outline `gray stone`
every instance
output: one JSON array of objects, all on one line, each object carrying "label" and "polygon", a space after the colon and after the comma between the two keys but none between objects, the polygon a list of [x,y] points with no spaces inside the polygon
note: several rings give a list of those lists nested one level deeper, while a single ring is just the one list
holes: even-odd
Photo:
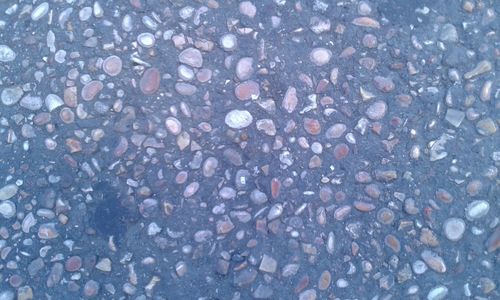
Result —
[{"label": "gray stone", "polygon": [[0,202],[0,215],[3,217],[8,219],[16,215],[16,208],[15,204],[11,201],[10,200],[7,200]]},{"label": "gray stone", "polygon": [[248,127],[253,121],[253,117],[251,113],[246,110],[236,110],[236,109],[231,111],[226,115],[225,120],[226,125],[234,129],[242,129]]},{"label": "gray stone", "polygon": [[440,40],[444,42],[452,42],[454,43],[458,42],[458,35],[457,30],[455,26],[449,23],[447,23],[442,27],[440,36]]},{"label": "gray stone", "polygon": [[461,239],[462,238],[466,228],[465,223],[462,219],[458,218],[449,218],[444,222],[443,227],[444,232],[446,237],[450,240],[453,241],[457,241]]},{"label": "gray stone", "polygon": [[35,111],[40,109],[42,107],[43,103],[42,99],[40,97],[28,95],[24,97],[23,97],[20,102],[20,106],[29,110]]},{"label": "gray stone", "polygon": [[255,269],[251,268],[247,268],[235,274],[234,277],[233,284],[238,287],[244,287],[249,285],[254,282],[256,278],[258,273]]},{"label": "gray stone", "polygon": [[442,285],[440,285],[431,289],[427,295],[427,300],[440,300],[445,298],[448,293],[448,288]]},{"label": "gray stone", "polygon": [[466,215],[467,219],[472,221],[480,218],[483,217],[489,212],[490,206],[488,202],[484,200],[476,200],[470,203],[469,203],[466,209]]},{"label": "gray stone", "polygon": [[465,117],[465,113],[461,111],[454,109],[448,109],[446,113],[445,120],[448,122],[453,126],[457,128],[460,126]]},{"label": "gray stone", "polygon": [[14,184],[10,184],[0,188],[0,201],[8,200],[9,199],[16,195],[18,191],[18,186]]},{"label": "gray stone", "polygon": [[0,45],[0,62],[10,62],[16,59],[16,54],[9,46],[5,45]]},{"label": "gray stone", "polygon": [[272,257],[265,254],[264,254],[260,264],[259,269],[260,271],[269,273],[273,273],[276,271],[277,267],[277,261],[273,258]]},{"label": "gray stone", "polygon": [[19,87],[11,87],[9,88],[5,88],[2,92],[0,97],[3,104],[9,106],[16,104],[21,98],[23,94],[23,90]]}]

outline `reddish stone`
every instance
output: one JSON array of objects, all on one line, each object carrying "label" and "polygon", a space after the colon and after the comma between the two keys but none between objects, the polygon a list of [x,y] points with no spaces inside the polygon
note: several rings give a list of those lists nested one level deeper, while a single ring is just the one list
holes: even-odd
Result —
[{"label": "reddish stone", "polygon": [[342,143],[337,145],[334,148],[334,155],[335,159],[340,160],[346,157],[349,153],[349,148],[346,144]]},{"label": "reddish stone", "polygon": [[279,195],[280,193],[281,183],[278,178],[273,178],[271,181],[271,194],[273,199],[276,199]]},{"label": "reddish stone", "polygon": [[306,118],[304,120],[304,128],[306,131],[308,133],[312,135],[318,135],[321,131],[321,126],[318,120],[314,119]]},{"label": "reddish stone", "polygon": [[98,81],[91,81],[85,85],[82,90],[81,93],[82,99],[88,101],[93,100],[98,93],[102,90],[104,86],[103,86],[102,82]]},{"label": "reddish stone", "polygon": [[235,90],[235,94],[238,99],[242,101],[258,98],[260,94],[260,89],[258,84],[254,81],[249,80],[251,81],[246,81],[241,83],[236,86]]},{"label": "reddish stone", "polygon": [[158,69],[154,68],[150,68],[145,71],[140,81],[140,88],[143,93],[147,95],[150,95],[154,93],[159,89],[160,83],[160,73]]},{"label": "reddish stone", "polygon": [[69,258],[68,259],[65,264],[65,267],[66,271],[70,272],[74,272],[78,270],[82,267],[82,261],[80,257],[78,256],[73,256]]}]

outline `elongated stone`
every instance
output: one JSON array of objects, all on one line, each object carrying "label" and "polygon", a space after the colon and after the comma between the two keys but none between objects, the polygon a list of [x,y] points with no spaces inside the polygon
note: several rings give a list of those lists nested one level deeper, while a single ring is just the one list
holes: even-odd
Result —
[{"label": "elongated stone", "polygon": [[145,95],[150,95],[154,93],[159,89],[160,83],[160,73],[158,69],[154,68],[148,68],[144,73],[139,83],[140,89]]},{"label": "elongated stone", "polygon": [[492,67],[492,65],[489,61],[485,60],[481,61],[473,68],[473,69],[468,72],[467,71],[464,75],[464,78],[468,80],[488,72],[491,71]]}]

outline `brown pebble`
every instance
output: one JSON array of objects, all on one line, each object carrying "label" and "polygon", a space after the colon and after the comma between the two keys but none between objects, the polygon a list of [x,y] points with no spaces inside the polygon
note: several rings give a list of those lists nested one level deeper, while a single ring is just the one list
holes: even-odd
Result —
[{"label": "brown pebble", "polygon": [[98,294],[99,290],[99,283],[93,280],[90,280],[85,283],[83,291],[85,296],[88,297],[94,297]]},{"label": "brown pebble", "polygon": [[319,279],[318,286],[319,290],[325,290],[330,286],[331,282],[331,273],[327,270],[326,270],[322,272]]},{"label": "brown pebble", "polygon": [[200,186],[198,182],[191,182],[185,189],[183,195],[186,198],[188,198],[194,195],[198,190]]},{"label": "brown pebble", "polygon": [[60,118],[64,123],[69,124],[74,122],[74,118],[75,116],[73,112],[70,108],[66,107],[64,107],[59,113]]},{"label": "brown pebble", "polygon": [[72,107],[76,107],[78,103],[77,98],[77,87],[75,86],[71,87],[69,87],[64,90],[64,101],[67,106]]},{"label": "brown pebble", "polygon": [[450,203],[453,201],[453,197],[449,192],[441,188],[437,190],[435,194],[437,199],[445,203]]},{"label": "brown pebble", "polygon": [[394,212],[391,210],[387,208],[381,208],[377,213],[377,220],[381,223],[387,225],[388,225],[392,224],[395,218]]},{"label": "brown pebble", "polygon": [[348,156],[349,152],[349,148],[347,144],[343,143],[342,143],[335,146],[333,152],[334,150],[334,156],[336,160],[340,160],[343,159]]},{"label": "brown pebble", "polygon": [[379,76],[375,76],[374,79],[374,83],[375,87],[381,91],[386,92],[386,93],[391,91],[394,90],[395,86],[395,85],[391,78]]},{"label": "brown pebble", "polygon": [[373,211],[376,207],[373,203],[369,203],[364,201],[355,200],[357,201],[354,201],[354,207],[358,210],[362,212],[368,212]]},{"label": "brown pebble", "polygon": [[371,34],[367,34],[363,36],[362,43],[365,47],[370,48],[375,48],[377,45],[377,38],[375,35]]},{"label": "brown pebble", "polygon": [[490,235],[486,242],[486,247],[488,252],[492,253],[493,252],[500,248],[500,226],[497,226],[493,233]]},{"label": "brown pebble", "polygon": [[390,234],[388,234],[385,238],[384,240],[385,244],[395,252],[400,252],[401,248],[400,242],[399,241],[394,235]]},{"label": "brown pebble", "polygon": [[312,135],[318,135],[321,131],[321,126],[318,120],[309,118],[304,118],[304,128],[306,132]]},{"label": "brown pebble", "polygon": [[148,68],[143,74],[139,84],[140,88],[141,91],[146,95],[150,95],[154,93],[159,89],[160,83],[160,73],[158,69],[156,68]]},{"label": "brown pebble", "polygon": [[260,90],[259,85],[254,81],[250,80],[241,83],[236,86],[235,91],[235,95],[239,100],[244,101],[252,99],[256,99],[258,98],[260,94]]},{"label": "brown pebble", "polygon": [[281,183],[279,179],[275,178],[274,177],[271,181],[271,195],[273,199],[277,199],[280,193],[281,185]]},{"label": "brown pebble", "polygon": [[80,141],[71,138],[67,138],[69,139],[66,139],[66,145],[68,148],[70,152],[70,153],[74,153],[79,152],[83,149],[82,148]]},{"label": "brown pebble", "polygon": [[466,191],[467,189],[467,194],[472,197],[475,196],[477,196],[482,188],[483,184],[478,180],[472,180],[467,186]]},{"label": "brown pebble", "polygon": [[68,258],[65,264],[65,267],[66,271],[70,272],[74,272],[79,270],[80,269],[82,265],[82,261],[81,257],[77,256],[73,256],[69,258]]},{"label": "brown pebble", "polygon": [[421,231],[419,240],[424,244],[433,247],[437,247],[439,244],[437,237],[433,231],[428,228],[423,228]]},{"label": "brown pebble", "polygon": [[102,90],[104,86],[102,82],[93,80],[95,81],[91,81],[85,85],[82,89],[81,94],[82,99],[86,101],[90,101],[94,99],[97,94]]},{"label": "brown pebble", "polygon": [[300,293],[305,288],[309,285],[309,277],[308,275],[304,275],[298,282],[294,289],[295,294],[296,293]]}]

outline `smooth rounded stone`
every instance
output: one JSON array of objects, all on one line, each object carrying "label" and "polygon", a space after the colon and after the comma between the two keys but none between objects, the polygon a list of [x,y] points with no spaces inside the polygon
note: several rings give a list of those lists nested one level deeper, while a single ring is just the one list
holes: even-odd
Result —
[{"label": "smooth rounded stone", "polygon": [[309,57],[311,62],[317,66],[321,66],[325,65],[329,63],[332,56],[332,52],[328,49],[320,47],[316,48],[314,48],[310,53]]},{"label": "smooth rounded stone", "polygon": [[186,198],[188,198],[194,195],[198,190],[200,186],[198,182],[191,182],[185,189],[183,195]]},{"label": "smooth rounded stone", "polygon": [[416,260],[412,265],[412,269],[415,274],[420,275],[426,272],[428,268],[424,261],[420,260]]},{"label": "smooth rounded stone", "polygon": [[497,126],[494,120],[490,118],[486,118],[481,120],[476,123],[476,129],[480,134],[484,136],[488,136],[492,135],[496,133],[498,129]]},{"label": "smooth rounded stone", "polygon": [[174,135],[178,135],[181,133],[182,129],[182,125],[180,121],[177,118],[173,117],[168,117],[165,122],[165,125],[167,129],[170,133]]},{"label": "smooth rounded stone", "polygon": [[303,126],[306,132],[312,135],[318,135],[321,131],[321,126],[319,121],[315,119],[308,118],[304,118],[304,121]]},{"label": "smooth rounded stone", "polygon": [[17,55],[16,54],[9,46],[5,45],[0,45],[0,62],[9,62],[14,61]]},{"label": "smooth rounded stone", "polygon": [[350,151],[348,145],[344,143],[340,143],[335,146],[333,150],[335,160],[341,160],[347,157],[348,156]]},{"label": "smooth rounded stone", "polygon": [[388,107],[385,101],[379,100],[377,101],[376,101],[367,108],[366,113],[367,117],[371,119],[372,120],[379,120],[383,118],[386,115]]},{"label": "smooth rounded stone", "polygon": [[253,117],[249,111],[245,110],[239,110],[235,109],[226,114],[225,119],[225,124],[231,128],[236,129],[242,129],[248,127],[253,121]]},{"label": "smooth rounded stone", "polygon": [[64,104],[63,100],[58,96],[54,94],[49,94],[45,99],[45,104],[49,112],[51,112]]},{"label": "smooth rounded stone", "polygon": [[154,46],[156,41],[154,35],[148,32],[144,33],[142,33],[137,36],[137,41],[139,44],[140,45],[145,48],[150,48]]},{"label": "smooth rounded stone", "polygon": [[5,218],[8,219],[12,217],[16,214],[16,207],[14,203],[12,201],[8,200],[3,200],[5,201],[0,202],[0,215]]},{"label": "smooth rounded stone", "polygon": [[250,81],[245,81],[239,84],[235,87],[235,95],[239,100],[244,101],[252,99],[257,99],[260,95],[260,88],[258,83],[252,80],[248,80]]},{"label": "smooth rounded stone", "polygon": [[243,57],[237,62],[236,67],[236,76],[241,80],[246,80],[250,78],[254,72],[253,63],[253,58],[249,57]]},{"label": "smooth rounded stone", "polygon": [[367,34],[363,36],[362,41],[363,46],[367,47],[368,48],[373,48],[377,47],[377,38],[375,35],[371,34]]},{"label": "smooth rounded stone", "polygon": [[212,238],[213,234],[213,232],[209,230],[199,230],[201,231],[197,231],[194,235],[194,238],[195,242],[199,243],[203,243],[206,242]]},{"label": "smooth rounded stone", "polygon": [[395,218],[394,212],[391,210],[387,208],[381,208],[377,213],[377,220],[381,223],[387,225],[392,224]]},{"label": "smooth rounded stone", "polygon": [[219,41],[219,44],[222,49],[226,51],[232,51],[236,49],[238,44],[237,39],[237,37],[233,34],[227,33],[229,34],[225,34],[222,36],[221,37]]},{"label": "smooth rounded stone", "polygon": [[48,2],[43,2],[33,9],[32,13],[31,14],[31,18],[33,21],[37,21],[44,17],[48,12],[49,10],[49,6]]},{"label": "smooth rounded stone", "polygon": [[245,287],[251,285],[255,280],[258,274],[258,273],[255,269],[251,268],[246,268],[241,271],[237,273],[234,274],[233,286],[234,285],[238,287]]},{"label": "smooth rounded stone", "polygon": [[191,47],[184,50],[179,54],[178,58],[179,62],[190,66],[195,68],[199,68],[202,67],[203,63],[203,58],[201,53],[198,49],[194,48]]},{"label": "smooth rounded stone", "polygon": [[92,8],[89,6],[85,6],[87,7],[83,7],[79,12],[79,17],[80,21],[84,22],[89,20],[91,18],[92,14]]},{"label": "smooth rounded stone", "polygon": [[187,81],[191,81],[195,76],[195,74],[193,70],[189,67],[181,64],[181,65],[178,66],[177,71],[179,77],[183,80]]},{"label": "smooth rounded stone", "polygon": [[448,293],[448,288],[442,285],[440,285],[431,289],[427,295],[427,300],[440,300],[445,299]]},{"label": "smooth rounded stone", "polygon": [[90,280],[86,282],[83,289],[83,294],[87,297],[95,297],[99,292],[99,283],[93,280]]},{"label": "smooth rounded stone", "polygon": [[317,298],[317,293],[315,289],[309,289],[304,291],[299,294],[299,300],[316,300]]},{"label": "smooth rounded stone", "polygon": [[199,82],[204,83],[209,81],[210,80],[211,80],[213,74],[212,70],[211,70],[207,68],[202,68],[196,73],[196,77]]},{"label": "smooth rounded stone", "polygon": [[20,106],[29,110],[35,111],[41,109],[43,105],[43,102],[41,98],[36,96],[27,95],[22,98],[20,102]]},{"label": "smooth rounded stone", "polygon": [[15,196],[17,193],[19,189],[17,185],[15,184],[9,184],[1,188],[0,189],[0,201],[4,201],[9,199]]},{"label": "smooth rounded stone", "polygon": [[3,104],[7,106],[11,106],[15,104],[20,100],[24,93],[21,87],[17,86],[16,87],[12,87],[3,89],[0,96],[2,103]]},{"label": "smooth rounded stone", "polygon": [[483,200],[476,200],[470,203],[469,203],[465,210],[466,218],[471,221],[479,219],[483,217],[488,214],[490,207],[489,203],[487,201]]},{"label": "smooth rounded stone", "polygon": [[401,246],[400,242],[397,238],[397,237],[391,234],[388,234],[384,239],[384,243],[396,253],[400,252],[401,248]]},{"label": "smooth rounded stone", "polygon": [[483,187],[483,185],[481,181],[476,179],[477,180],[473,180],[468,183],[466,189],[468,195],[472,197],[479,195]]},{"label": "smooth rounded stone", "polygon": [[107,75],[112,76],[116,76],[121,73],[122,69],[122,62],[121,58],[115,55],[114,55],[107,57],[103,62],[103,70]]},{"label": "smooth rounded stone", "polygon": [[82,261],[81,257],[77,256],[72,256],[66,260],[65,266],[65,270],[69,272],[75,272],[79,270],[82,266]]},{"label": "smooth rounded stone", "polygon": [[282,215],[283,211],[283,205],[280,203],[276,203],[270,208],[268,213],[267,218],[270,221],[278,218]]},{"label": "smooth rounded stone", "polygon": [[262,131],[266,134],[270,136],[275,136],[277,131],[274,123],[273,120],[269,119],[262,119],[256,121],[256,126],[257,130]]},{"label": "smooth rounded stone", "polygon": [[236,195],[236,190],[230,187],[224,187],[219,191],[219,195],[222,199],[227,200],[233,199],[235,198],[237,194]]},{"label": "smooth rounded stone", "polygon": [[244,15],[250,18],[254,18],[257,12],[257,8],[256,7],[252,2],[248,1],[241,1],[239,5],[239,12]]},{"label": "smooth rounded stone", "polygon": [[104,87],[103,83],[100,81],[94,80],[89,82],[82,88],[81,95],[82,99],[86,101],[90,101],[94,99],[97,95]]},{"label": "smooth rounded stone", "polygon": [[453,241],[457,241],[461,239],[462,238],[466,228],[465,222],[462,219],[458,218],[450,218],[444,221],[443,228],[445,235],[449,240]]},{"label": "smooth rounded stone", "polygon": [[197,87],[194,85],[182,82],[179,82],[175,84],[175,89],[180,95],[189,96],[194,95],[197,91]]},{"label": "smooth rounded stone", "polygon": [[369,17],[358,17],[354,19],[353,18],[352,24],[356,25],[357,26],[371,28],[379,29],[380,27],[380,23],[376,20]]},{"label": "smooth rounded stone", "polygon": [[203,175],[206,177],[211,177],[214,175],[216,170],[218,166],[218,160],[214,157],[208,157],[203,164],[202,171],[203,169]]},{"label": "smooth rounded stone", "polygon": [[500,248],[500,226],[497,225],[496,229],[493,232],[488,238],[485,244],[486,248],[489,253],[491,253],[495,251]]},{"label": "smooth rounded stone", "polygon": [[295,109],[297,105],[298,101],[298,98],[296,92],[296,88],[289,86],[286,92],[282,102],[282,106],[288,113],[292,113]]},{"label": "smooth rounded stone", "polygon": [[439,273],[445,273],[447,269],[444,260],[436,253],[430,250],[425,250],[421,253],[421,257],[428,267],[435,271]]},{"label": "smooth rounded stone", "polygon": [[330,287],[332,277],[330,272],[328,270],[324,270],[320,276],[318,283],[318,289],[323,291],[324,290],[328,289],[329,285]]},{"label": "smooth rounded stone", "polygon": [[41,224],[38,230],[38,237],[42,239],[53,239],[58,237],[59,235],[58,231],[57,233],[56,224],[54,223],[44,223],[46,224]]},{"label": "smooth rounded stone", "polygon": [[440,40],[444,42],[449,42],[454,43],[458,42],[459,39],[457,30],[455,26],[449,23],[447,23],[442,27],[440,35]]},{"label": "smooth rounded stone", "polygon": [[267,195],[259,190],[255,189],[251,192],[250,197],[250,198],[254,204],[260,205],[265,203],[269,200],[268,199]]},{"label": "smooth rounded stone", "polygon": [[160,81],[161,79],[159,70],[156,68],[148,68],[143,74],[140,80],[139,86],[143,94],[148,95],[154,94],[159,88],[160,86]]},{"label": "smooth rounded stone", "polygon": [[347,126],[346,125],[341,123],[339,123],[332,125],[326,132],[326,137],[330,139],[336,138],[340,138],[345,132],[347,130]]},{"label": "smooth rounded stone", "polygon": [[365,16],[371,14],[372,10],[371,6],[365,1],[360,1],[358,4],[357,10],[359,14]]},{"label": "smooth rounded stone", "polygon": [[386,93],[391,91],[394,90],[395,86],[395,85],[391,78],[379,76],[375,76],[373,81],[376,88],[383,92],[387,92]]},{"label": "smooth rounded stone", "polygon": [[66,107],[62,109],[61,110],[59,113],[60,118],[64,123],[69,124],[73,123],[75,118],[75,114],[74,113],[70,108]]}]

